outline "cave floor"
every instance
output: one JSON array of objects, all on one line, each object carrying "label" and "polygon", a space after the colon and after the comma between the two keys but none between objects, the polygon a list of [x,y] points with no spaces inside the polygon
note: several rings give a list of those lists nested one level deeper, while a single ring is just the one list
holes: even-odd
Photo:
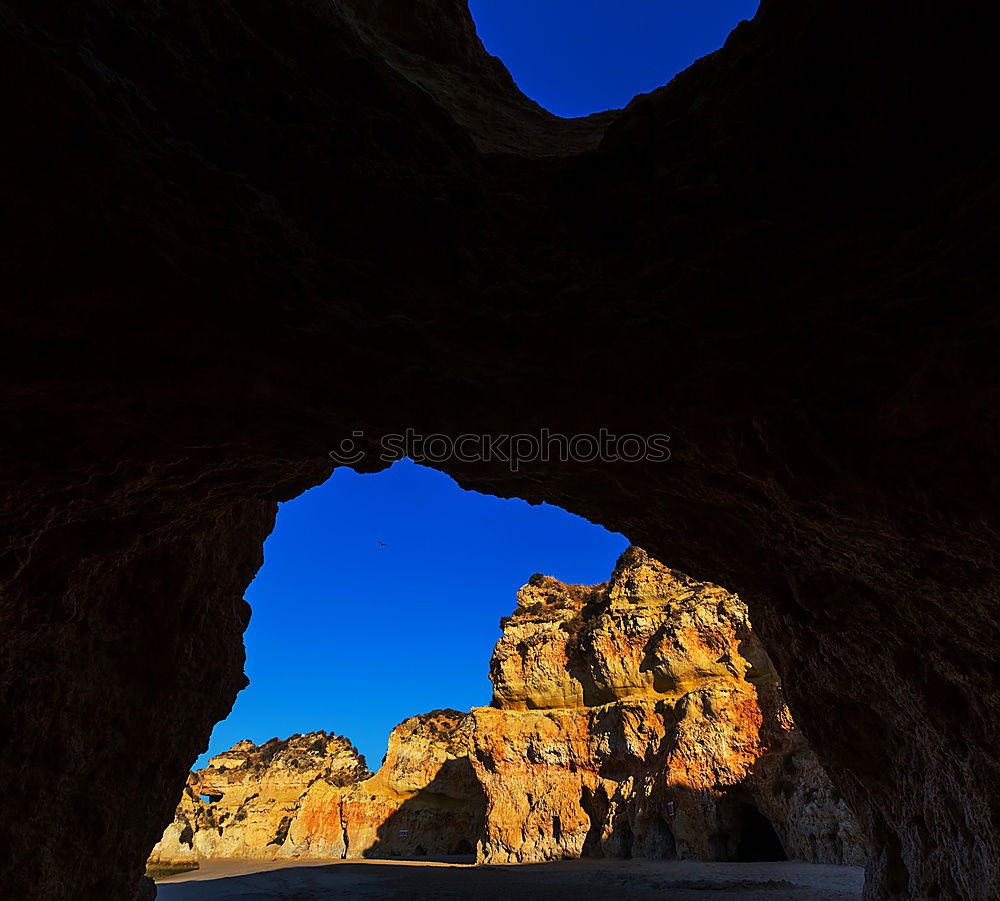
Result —
[{"label": "cave floor", "polygon": [[716,901],[835,901],[860,898],[865,874],[862,868],[789,862],[737,863],[606,859],[582,860],[512,866],[484,866],[428,861],[281,861],[216,860],[203,862],[201,869],[158,881],[158,901],[317,901],[338,898],[377,899],[506,901],[513,898],[528,901],[573,901],[596,896],[635,899],[712,899]]}]

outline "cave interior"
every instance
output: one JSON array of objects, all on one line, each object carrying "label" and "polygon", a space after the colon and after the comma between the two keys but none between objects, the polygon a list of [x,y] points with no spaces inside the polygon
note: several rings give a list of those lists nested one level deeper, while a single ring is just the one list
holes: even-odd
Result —
[{"label": "cave interior", "polygon": [[200,5],[92,0],[66,5],[2,0],[0,18],[6,108],[4,206],[3,554],[0,558],[0,858],[7,897],[133,900],[148,852],[169,820],[190,766],[244,684],[245,593],[278,506],[331,474],[330,451],[355,434],[372,470],[383,438],[414,428],[426,434],[659,433],[671,436],[670,463],[533,460],[514,470],[499,460],[441,464],[465,488],[561,506],[616,531],[671,565],[741,593],[788,689],[793,715],[861,822],[868,844],[866,898],[989,901],[1000,886],[1000,574],[998,570],[998,253],[996,10],[986,3],[900,5],[889,0],[769,0],[715,52],[622,111],[561,121],[530,102],[479,42],[465,0],[344,0]]}]

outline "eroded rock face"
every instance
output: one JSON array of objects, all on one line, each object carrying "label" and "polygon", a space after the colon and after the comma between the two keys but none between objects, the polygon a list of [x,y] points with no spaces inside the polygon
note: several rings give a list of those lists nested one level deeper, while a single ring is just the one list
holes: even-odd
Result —
[{"label": "eroded rock face", "polygon": [[190,767],[243,684],[243,599],[277,506],[330,475],[329,450],[359,429],[371,451],[387,433],[640,432],[672,435],[670,464],[548,461],[442,463],[467,488],[557,504],[617,531],[679,568],[741,593],[780,673],[796,720],[856,813],[869,840],[868,896],[990,899],[999,880],[1000,608],[997,391],[996,146],[995,8],[986,3],[910,5],[887,0],[770,0],[714,54],[609,120],[563,126],[535,113],[473,41],[468,9],[451,0],[214,4],[87,0],[67,5],[2,0],[0,42],[6,110],[0,205],[5,214],[2,509],[0,859],[9,892],[21,899],[131,899],[148,852],[170,820]]},{"label": "eroded rock face", "polygon": [[174,819],[154,849],[150,860],[177,861],[223,858],[271,859],[302,856],[342,857],[346,848],[339,813],[339,796],[343,788],[371,776],[362,757],[346,738],[315,732],[282,740],[274,739],[260,746],[241,740],[231,750],[210,759],[208,766],[190,776]]},{"label": "eroded rock face", "polygon": [[723,860],[796,858],[814,862],[859,863],[863,859],[858,826],[789,716],[778,677],[750,627],[746,607],[739,597],[671,570],[634,547],[621,557],[609,584],[573,587],[539,575],[519,592],[517,612],[506,620],[490,666],[495,690],[493,708],[474,710],[473,761],[489,802],[481,859],[494,862],[516,862],[594,855],[691,858]]},{"label": "eroded rock face", "polygon": [[374,777],[353,787],[343,797],[343,816],[348,840],[347,857],[408,857],[474,854],[483,823],[485,799],[469,758],[469,743],[473,723],[471,715],[451,710],[441,710],[409,718],[391,732],[385,761]]},{"label": "eroded rock face", "polygon": [[443,709],[410,718],[391,731],[386,758],[376,775],[368,771],[363,758],[346,739],[320,732],[269,742],[259,747],[246,740],[210,760],[208,767],[191,774],[173,821],[153,851],[151,861],[182,861],[218,858],[285,859],[323,859],[474,854],[485,809],[485,799],[467,755],[472,723],[470,715]]}]

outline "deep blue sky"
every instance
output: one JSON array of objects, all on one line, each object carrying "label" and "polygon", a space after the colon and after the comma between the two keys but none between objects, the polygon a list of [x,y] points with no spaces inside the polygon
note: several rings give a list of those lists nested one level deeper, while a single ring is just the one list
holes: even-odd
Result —
[{"label": "deep blue sky", "polygon": [[759,4],[758,0],[470,0],[470,6],[485,48],[503,60],[523,92],[560,116],[577,116],[626,105],[635,95],[661,86],[695,60],[721,47],[729,33],[741,19],[753,18]]},{"label": "deep blue sky", "polygon": [[241,693],[231,716],[214,731],[209,752],[217,753],[246,737],[256,742],[321,729],[348,735],[377,769],[391,728],[410,715],[444,707],[464,709],[489,703],[488,661],[499,634],[499,618],[513,611],[516,591],[536,571],[587,584],[606,580],[627,540],[557,508],[465,492],[441,473],[403,461],[380,474],[363,476],[340,468],[327,483],[282,506],[275,531],[265,544],[265,564],[246,594],[254,613],[246,636],[248,688]]}]

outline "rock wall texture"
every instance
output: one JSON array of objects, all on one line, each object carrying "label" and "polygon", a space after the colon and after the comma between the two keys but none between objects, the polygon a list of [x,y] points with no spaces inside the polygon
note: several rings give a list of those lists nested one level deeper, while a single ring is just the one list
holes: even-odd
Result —
[{"label": "rock wall texture", "polygon": [[519,862],[591,855],[743,860],[796,858],[814,862],[863,863],[862,843],[855,820],[790,719],[777,674],[750,627],[746,607],[739,597],[671,570],[635,547],[621,557],[609,583],[597,586],[570,586],[538,575],[519,592],[517,612],[502,622],[503,634],[492,657],[493,707],[474,710],[472,760],[489,802],[480,859],[489,862]]},{"label": "rock wall texture", "polygon": [[172,822],[154,848],[149,861],[183,861],[219,858],[283,859],[315,858],[320,859],[474,854],[486,803],[468,757],[471,716],[448,710],[432,712],[407,719],[391,732],[386,758],[376,775],[369,772],[361,755],[346,739],[317,732],[259,745],[244,740],[190,776]]},{"label": "rock wall texture", "polygon": [[[3,303],[0,609],[0,867],[12,897],[131,899],[148,853],[169,823],[191,765],[242,685],[244,600],[277,505],[330,475],[329,451],[359,430],[368,452],[390,433],[664,432],[672,437],[669,463],[540,460],[439,463],[467,488],[560,505],[626,535],[653,554],[750,599],[754,624],[786,684],[787,703],[867,836],[869,898],[991,897],[1000,881],[1000,575],[998,565],[997,249],[995,7],[977,2],[901,5],[893,0],[769,0],[713,54],[618,114],[566,124],[540,114],[483,53],[461,0],[178,2],[87,0],[65,5],[1,0],[0,39],[3,101]],[[359,468],[386,465],[370,453]]]},{"label": "rock wall texture", "polygon": [[344,797],[344,822],[348,839],[346,856],[351,858],[473,855],[483,826],[485,799],[468,756],[469,739],[472,723],[470,715],[452,710],[441,710],[409,718],[391,732],[385,761],[374,777],[353,787]]},{"label": "rock wall texture", "polygon": [[[319,732],[293,736],[286,740],[273,739],[261,746],[242,740],[229,751],[211,758],[207,767],[190,775],[173,821],[153,850],[150,861],[185,861],[218,857],[265,859],[299,856],[303,843],[318,856],[342,857],[345,846],[338,816],[317,818],[314,813],[323,798],[338,797],[342,788],[372,776],[359,752],[344,738]],[[309,826],[307,838],[299,838],[306,822]],[[339,810],[334,802],[328,810],[333,815]]]}]

